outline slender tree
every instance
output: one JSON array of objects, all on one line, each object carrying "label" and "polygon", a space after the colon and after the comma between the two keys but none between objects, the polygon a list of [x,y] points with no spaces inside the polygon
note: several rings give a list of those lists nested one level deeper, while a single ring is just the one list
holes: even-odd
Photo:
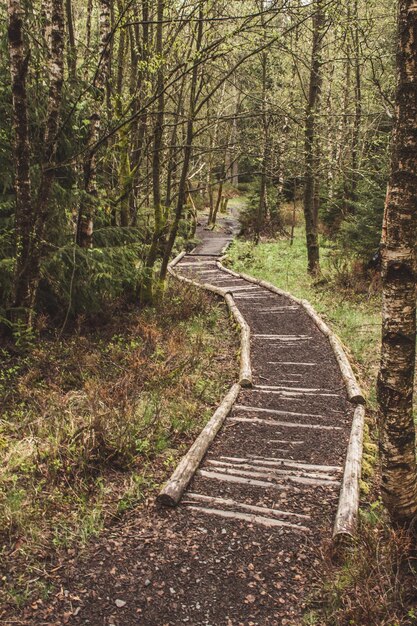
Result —
[{"label": "slender tree", "polygon": [[33,278],[31,274],[30,257],[32,245],[32,199],[30,173],[30,147],[28,125],[27,96],[26,79],[30,54],[25,45],[23,34],[24,9],[20,0],[9,0],[8,10],[9,16],[8,41],[12,87],[14,143],[13,149],[15,169],[15,183],[16,205],[15,221],[16,243],[16,264],[14,294],[14,307],[32,308],[34,299]]},{"label": "slender tree", "polygon": [[187,181],[193,145],[195,119],[198,94],[197,94],[199,70],[199,54],[202,46],[204,27],[204,3],[200,0],[197,27],[195,49],[195,56],[192,69],[191,76],[188,118],[186,126],[186,133],[184,149],[184,153],[174,218],[166,244],[162,261],[160,273],[160,279],[164,281],[167,273],[170,256],[176,239],[186,197],[187,193]]},{"label": "slender tree", "polygon": [[413,390],[416,352],[417,210],[417,59],[417,4],[415,0],[399,0],[399,18],[397,63],[396,122],[393,137],[391,171],[386,201],[382,238],[383,280],[383,320],[381,362],[378,380],[380,443],[382,470],[382,492],[384,501],[394,523],[409,526],[417,519],[417,491],[416,436],[413,418]]},{"label": "slender tree", "polygon": [[152,301],[153,272],[158,253],[158,247],[162,232],[163,226],[163,214],[161,184],[161,161],[163,146],[164,114],[165,106],[164,83],[163,50],[163,31],[164,9],[165,0],[158,0],[157,5],[157,13],[156,44],[155,49],[158,66],[157,79],[157,89],[158,93],[153,145],[152,173],[153,193],[154,221],[154,226],[151,245],[145,263],[145,275],[142,283],[141,298],[141,302],[148,302]]},{"label": "slender tree", "polygon": [[93,82],[93,86],[96,91],[95,103],[90,118],[89,135],[88,142],[90,147],[83,165],[85,195],[79,209],[77,228],[77,243],[84,248],[90,248],[93,243],[93,229],[94,213],[99,193],[97,183],[97,143],[102,125],[103,106],[108,99],[111,51],[111,38],[112,34],[110,16],[111,18],[111,0],[100,0],[100,45],[98,65]]},{"label": "slender tree", "polygon": [[317,118],[319,111],[320,94],[322,83],[322,53],[325,19],[322,0],[315,0],[313,18],[313,34],[310,77],[308,100],[306,114],[305,139],[305,169],[304,192],[304,212],[306,227],[306,236],[308,260],[308,272],[317,275],[320,271],[318,233],[318,208],[316,199],[318,191],[318,173],[319,159],[317,145]]}]

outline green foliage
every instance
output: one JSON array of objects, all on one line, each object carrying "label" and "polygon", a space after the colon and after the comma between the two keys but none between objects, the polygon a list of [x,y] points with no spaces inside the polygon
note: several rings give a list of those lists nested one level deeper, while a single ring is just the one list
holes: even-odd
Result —
[{"label": "green foliage", "polygon": [[[42,268],[42,284],[40,290],[39,297],[45,309],[53,314],[65,313],[68,309],[72,316],[79,313],[92,314],[107,309],[109,305],[124,296],[133,295],[137,289],[141,279],[143,268],[143,261],[146,248],[142,243],[137,242],[118,246],[106,246],[101,248],[83,249],[74,244],[64,246],[53,252],[44,262]],[[101,238],[106,237],[101,230]]]},{"label": "green foliage", "polygon": [[[242,233],[248,236],[254,235],[259,219],[259,213],[260,191],[259,192],[260,181],[257,180],[249,185],[249,191],[247,197],[247,201],[240,211],[239,218],[242,228]],[[268,220],[265,215],[261,234],[265,234],[269,236],[274,236],[282,232],[283,229],[281,209],[282,198],[279,198],[276,189],[270,184],[267,190],[269,213]]]},{"label": "green foliage", "polygon": [[379,247],[388,175],[388,134],[380,131],[368,143],[366,160],[358,178],[355,190],[354,199],[347,199],[349,182],[341,178],[337,180],[332,200],[327,199],[323,200],[320,210],[320,216],[326,230],[326,234],[337,244],[335,249],[340,258],[354,257],[365,264],[369,263]]},{"label": "green foliage", "polygon": [[350,253],[365,262],[369,262],[378,249],[381,236],[381,231],[385,198],[385,186],[383,180],[371,180],[369,181],[364,181],[360,187],[360,201],[356,202],[354,206],[354,213],[343,222],[338,233],[338,242],[341,248],[342,254]]}]

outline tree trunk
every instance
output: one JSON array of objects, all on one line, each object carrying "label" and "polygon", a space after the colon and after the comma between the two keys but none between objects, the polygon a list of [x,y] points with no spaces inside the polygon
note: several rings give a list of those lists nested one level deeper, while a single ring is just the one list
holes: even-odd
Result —
[{"label": "tree trunk", "polygon": [[353,27],[354,31],[352,36],[353,40],[355,71],[355,114],[354,118],[352,142],[351,165],[352,170],[351,177],[349,204],[351,213],[355,212],[355,204],[357,201],[357,196],[358,170],[360,162],[359,156],[360,152],[360,138],[362,118],[362,97],[361,74],[360,54],[359,25],[358,0],[354,0],[354,22]]},{"label": "tree trunk", "polygon": [[99,138],[101,126],[101,110],[107,96],[110,64],[110,40],[111,34],[110,11],[110,0],[101,0],[100,5],[100,51],[97,70],[94,81],[94,85],[98,93],[93,111],[90,117],[89,140],[89,151],[84,163],[84,189],[86,197],[80,206],[77,228],[77,242],[80,247],[87,248],[92,247],[93,241],[93,221],[95,205],[98,199],[97,176],[97,149],[96,144]]},{"label": "tree trunk", "polygon": [[413,391],[416,341],[417,219],[417,48],[415,44],[417,31],[417,6],[415,0],[399,0],[399,37],[397,59],[398,83],[396,97],[396,123],[393,136],[391,171],[386,200],[381,250],[383,263],[383,320],[381,362],[377,385],[379,409],[380,445],[382,469],[382,489],[383,499],[393,522],[408,527],[417,516],[416,434],[413,418]]},{"label": "tree trunk", "polygon": [[319,162],[317,147],[316,129],[322,79],[322,53],[325,18],[321,0],[315,0],[315,11],[313,17],[313,37],[310,81],[306,117],[305,140],[305,166],[304,189],[304,211],[306,227],[306,236],[308,260],[308,272],[314,275],[320,273],[318,231],[318,208],[316,199],[318,195],[318,172]]},{"label": "tree trunk", "polygon": [[67,61],[69,78],[74,81],[76,77],[77,51],[75,42],[74,23],[73,19],[72,0],[65,0],[66,22],[67,24],[68,38]]},{"label": "tree trunk", "polygon": [[[30,311],[33,305],[34,295],[32,269],[30,259],[33,242],[32,237],[33,218],[30,173],[30,148],[28,122],[26,80],[29,58],[29,52],[25,48],[23,37],[23,28],[24,10],[19,0],[9,0],[8,11],[9,18],[8,37],[8,42],[12,88],[13,120],[14,141],[13,148],[15,175],[16,213],[15,214],[16,249],[16,266],[14,284],[14,307],[18,308],[22,307]],[[29,313],[29,324],[31,319],[31,313]]]},{"label": "tree trunk", "polygon": [[184,150],[184,157],[179,185],[176,209],[173,223],[166,244],[160,272],[160,277],[161,281],[165,281],[170,257],[175,241],[186,197],[187,189],[187,180],[194,136],[194,121],[196,108],[198,75],[199,65],[199,53],[201,48],[203,37],[203,32],[204,18],[203,9],[204,3],[200,0],[196,42],[196,52],[191,79],[190,91],[189,110],[187,123],[186,138]]},{"label": "tree trunk", "polygon": [[152,241],[145,263],[145,272],[141,290],[141,294],[140,299],[142,303],[150,303],[153,299],[153,273],[158,251],[158,247],[161,236],[163,224],[163,217],[161,187],[161,161],[163,146],[163,135],[165,106],[164,87],[164,70],[161,60],[163,57],[163,32],[164,6],[165,0],[158,0],[157,9],[156,52],[157,57],[160,61],[157,78],[157,108],[154,134],[152,172],[153,193],[154,221]]},{"label": "tree trunk", "polygon": [[222,200],[223,186],[223,181],[220,181],[218,189],[217,197],[211,217],[211,221],[209,222],[209,226],[210,225],[214,228],[217,219],[217,215],[221,205]]},{"label": "tree trunk", "polygon": [[[87,54],[90,54],[91,38],[91,26],[92,16],[93,4],[93,0],[87,0],[87,5],[86,28],[86,40],[85,47]],[[89,64],[85,63],[84,78],[86,81],[88,78],[88,70]]]},{"label": "tree trunk", "polygon": [[28,59],[23,40],[23,11],[19,0],[9,0],[9,23],[8,38],[9,44],[13,102],[13,123],[15,135],[14,148],[16,203],[16,269],[14,289],[14,309],[25,309],[24,319],[25,325],[30,328],[33,321],[33,314],[40,274],[43,235],[48,214],[50,192],[55,174],[55,160],[63,84],[64,24],[63,0],[51,0],[51,27],[50,38],[51,44],[48,68],[49,84],[46,125],[43,140],[43,151],[40,182],[36,202],[33,202],[30,177],[30,141],[28,127],[26,80]]}]

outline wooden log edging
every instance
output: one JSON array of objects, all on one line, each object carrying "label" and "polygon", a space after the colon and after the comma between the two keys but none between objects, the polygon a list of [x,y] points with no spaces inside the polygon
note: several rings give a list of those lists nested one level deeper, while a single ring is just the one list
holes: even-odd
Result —
[{"label": "wooden log edging", "polygon": [[359,508],[361,468],[363,449],[363,442],[365,419],[365,399],[357,381],[350,363],[343,348],[342,342],[321,318],[308,301],[297,298],[291,294],[276,287],[270,283],[242,273],[238,273],[223,266],[221,261],[216,261],[217,267],[235,277],[239,277],[285,297],[302,306],[306,312],[323,334],[327,337],[335,355],[338,364],[345,384],[349,401],[356,406],[352,423],[350,438],[347,451],[339,500],[333,531],[333,543],[336,548],[353,538],[356,530]]},{"label": "wooden log edging", "polygon": [[178,274],[169,266],[168,271],[173,277],[180,281],[193,286],[200,289],[204,289],[222,297],[225,298],[228,293],[227,290],[217,287],[211,285],[206,283],[200,283],[191,279],[185,277]]},{"label": "wooden log edging", "polygon": [[362,405],[358,405],[355,410],[352,425],[345,465],[343,478],[333,532],[333,541],[337,546],[354,537],[357,523],[357,519],[359,507],[359,487],[361,475],[361,470],[363,447],[363,442],[365,419],[365,407]]},{"label": "wooden log edging", "polygon": [[199,466],[207,451],[224,422],[232,407],[236,400],[241,388],[240,383],[235,383],[225,397],[220,405],[186,454],[184,456],[171,477],[164,486],[157,497],[157,501],[165,505],[172,506],[176,506],[180,500],[184,492]]},{"label": "wooden log edging", "polygon": [[252,373],[250,354],[250,328],[237,307],[232,295],[231,291],[205,283],[198,282],[180,275],[169,266],[167,271],[179,281],[189,284],[197,288],[206,290],[224,298],[231,314],[235,320],[239,328],[241,340],[240,355],[240,367],[239,384],[243,387],[251,387],[253,378]]},{"label": "wooden log edging", "polygon": [[229,291],[205,283],[203,284],[178,274],[173,268],[187,253],[183,252],[174,259],[168,267],[169,274],[180,281],[200,289],[204,289],[224,298],[229,310],[239,327],[241,336],[240,369],[239,382],[234,384],[220,405],[186,454],[183,457],[173,474],[163,487],[157,497],[159,503],[169,506],[177,506],[184,492],[195,473],[235,402],[242,387],[252,387],[252,372],[250,358],[250,329],[236,305],[232,295]]},{"label": "wooden log edging", "polygon": [[186,251],[183,251],[180,253],[170,262],[169,267],[173,268],[183,257],[187,254]]},{"label": "wooden log edging", "polygon": [[252,277],[243,273],[237,273],[223,266],[221,262],[217,261],[218,268],[230,274],[262,287],[277,294],[285,297],[303,307],[309,316],[320,330],[329,340],[337,361],[347,390],[347,394],[350,402],[354,404],[365,404],[365,399],[354,374],[350,363],[343,348],[341,341],[316,312],[310,303],[306,300],[300,299],[287,292],[276,287],[269,282]]},{"label": "wooden log edging", "polygon": [[240,355],[241,357],[240,378],[239,382],[242,387],[252,387],[252,371],[250,357],[250,328],[243,316],[236,305],[231,293],[227,293],[225,299],[229,309],[240,329],[241,337],[241,351]]}]

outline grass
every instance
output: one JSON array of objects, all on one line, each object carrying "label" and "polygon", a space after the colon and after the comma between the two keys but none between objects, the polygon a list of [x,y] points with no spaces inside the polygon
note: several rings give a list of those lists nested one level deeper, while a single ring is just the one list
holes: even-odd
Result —
[{"label": "grass", "polygon": [[56,561],[61,550],[84,544],[114,518],[136,505],[164,481],[180,456],[195,438],[236,376],[238,342],[223,305],[197,290],[172,285],[159,306],[139,312],[134,308],[116,311],[111,321],[98,328],[82,323],[63,339],[51,335],[38,339],[25,354],[16,354],[13,346],[2,347],[0,446],[3,460],[0,475],[1,602],[22,605],[35,594],[41,595],[49,591],[39,589],[39,573]]},{"label": "grass", "polygon": [[231,264],[235,270],[248,273],[268,281],[298,297],[309,300],[316,309],[340,338],[353,358],[359,373],[360,378],[368,394],[371,405],[375,402],[375,381],[378,368],[378,359],[380,343],[380,297],[376,289],[353,274],[351,265],[338,260],[333,247],[325,241],[321,241],[321,257],[322,277],[317,282],[306,273],[307,259],[303,228],[297,226],[293,245],[286,239],[262,243],[256,247],[252,242],[237,240],[229,250],[226,263]]}]

